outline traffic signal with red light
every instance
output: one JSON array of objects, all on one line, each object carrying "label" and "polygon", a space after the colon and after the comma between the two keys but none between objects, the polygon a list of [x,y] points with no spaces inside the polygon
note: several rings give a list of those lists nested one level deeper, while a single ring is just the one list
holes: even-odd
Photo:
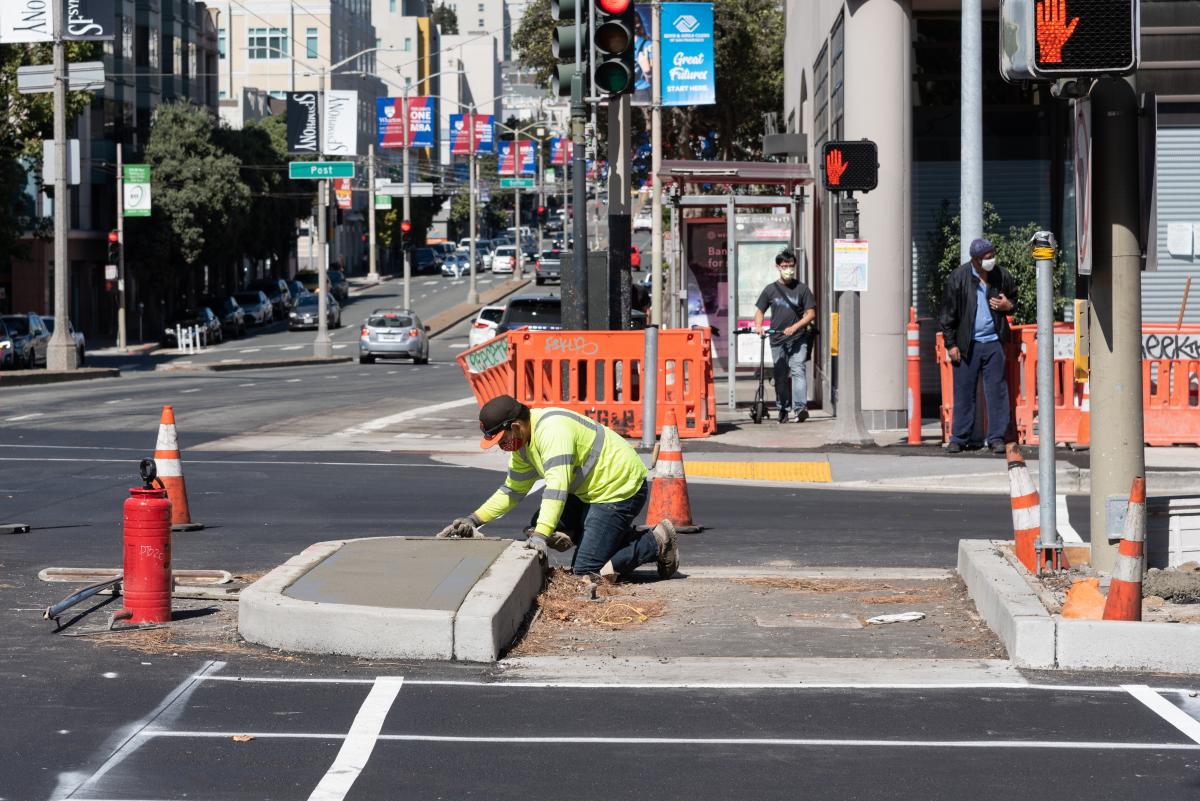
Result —
[{"label": "traffic signal with red light", "polygon": [[593,84],[598,92],[615,96],[632,93],[634,84],[634,38],[636,26],[636,11],[632,0],[596,0],[596,26],[592,36],[596,51],[596,62],[593,66]]},{"label": "traffic signal with red light", "polygon": [[402,220],[400,225],[401,235],[401,243],[403,249],[410,249],[413,243],[412,238],[412,223],[408,220]]},{"label": "traffic signal with red light", "polygon": [[1001,75],[1008,81],[1039,80],[1107,75],[1126,75],[1136,71],[1139,58],[1139,26],[1137,0],[1001,0],[1000,65]]},{"label": "traffic signal with red light", "polygon": [[119,264],[120,256],[120,236],[118,231],[114,230],[109,232],[107,239],[108,243],[107,248],[107,263],[114,265]]},{"label": "traffic signal with red light", "polygon": [[866,139],[853,141],[834,141],[825,144],[822,157],[823,185],[827,190],[835,192],[867,192],[877,187],[878,181],[878,156],[876,143]]}]

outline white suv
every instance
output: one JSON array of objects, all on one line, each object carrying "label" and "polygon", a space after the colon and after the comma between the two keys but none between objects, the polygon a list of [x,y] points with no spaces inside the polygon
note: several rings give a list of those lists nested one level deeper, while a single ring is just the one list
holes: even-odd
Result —
[{"label": "white suv", "polygon": [[516,251],[514,246],[505,245],[497,248],[494,253],[491,264],[491,271],[494,273],[513,273],[515,268]]}]

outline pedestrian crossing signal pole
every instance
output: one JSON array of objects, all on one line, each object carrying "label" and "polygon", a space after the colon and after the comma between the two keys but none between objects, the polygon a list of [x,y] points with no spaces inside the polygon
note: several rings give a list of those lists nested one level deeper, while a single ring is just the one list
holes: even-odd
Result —
[{"label": "pedestrian crossing signal pole", "polygon": [[[837,444],[860,445],[873,445],[874,441],[867,431],[863,417],[861,399],[861,350],[859,317],[860,300],[858,291],[842,291],[838,300],[838,383],[836,397],[836,419],[830,442]],[[852,193],[846,193],[839,200],[839,239],[859,239],[859,217],[858,202]]]}]

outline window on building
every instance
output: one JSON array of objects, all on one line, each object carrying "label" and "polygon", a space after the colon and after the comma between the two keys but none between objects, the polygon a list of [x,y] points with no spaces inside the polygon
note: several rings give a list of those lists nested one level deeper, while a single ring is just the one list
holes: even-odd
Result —
[{"label": "window on building", "polygon": [[389,0],[389,13],[396,13],[397,9],[397,0]]},{"label": "window on building", "polygon": [[288,28],[250,28],[248,32],[248,51],[250,59],[284,59],[288,57]]},{"label": "window on building", "polygon": [[218,29],[218,38],[217,47],[220,60],[226,58],[227,43],[226,38],[226,29],[222,27]]},{"label": "window on building", "polygon": [[831,73],[829,90],[830,98],[830,119],[829,132],[831,140],[840,140],[844,134],[844,121],[845,31],[843,15],[839,14],[830,33],[830,51]]},{"label": "window on building", "polygon": [[412,37],[405,37],[403,41],[403,51],[412,51]]},{"label": "window on building", "polygon": [[316,28],[311,27],[306,29],[306,54],[307,58],[317,58],[319,55],[319,45],[318,32]]},{"label": "window on building", "polygon": [[485,11],[485,4],[483,3],[479,3],[478,6],[478,12],[480,13],[484,13]]}]

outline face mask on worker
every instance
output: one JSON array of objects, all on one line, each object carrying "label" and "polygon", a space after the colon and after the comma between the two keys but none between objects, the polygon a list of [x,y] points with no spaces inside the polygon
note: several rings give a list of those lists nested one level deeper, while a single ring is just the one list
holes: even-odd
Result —
[{"label": "face mask on worker", "polygon": [[780,270],[780,277],[782,281],[789,282],[796,280],[796,271],[794,267],[782,267]]},{"label": "face mask on worker", "polygon": [[510,429],[510,435],[504,438],[500,441],[499,446],[504,452],[515,452],[524,447],[525,442]]},{"label": "face mask on worker", "polygon": [[981,260],[981,266],[983,270],[989,272],[993,270],[996,265],[996,257],[986,259]]}]

